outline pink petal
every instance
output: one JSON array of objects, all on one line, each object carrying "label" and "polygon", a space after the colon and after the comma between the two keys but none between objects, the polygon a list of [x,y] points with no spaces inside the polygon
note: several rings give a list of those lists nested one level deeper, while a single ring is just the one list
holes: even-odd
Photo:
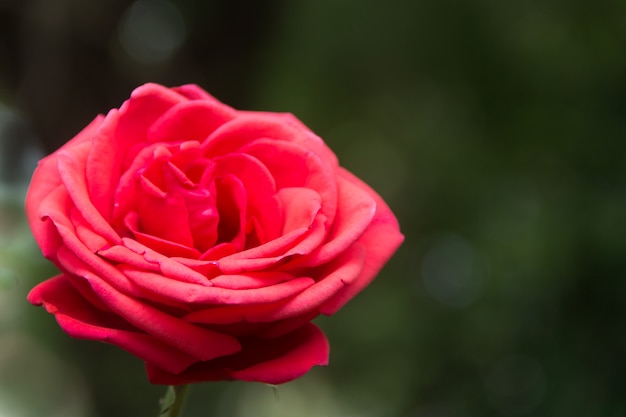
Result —
[{"label": "pink petal", "polygon": [[217,287],[236,290],[251,289],[257,289],[274,285],[278,283],[288,281],[294,278],[293,275],[287,273],[276,271],[269,271],[265,272],[251,272],[246,274],[232,275],[220,275],[212,278],[210,282]]},{"label": "pink petal", "polygon": [[[228,154],[236,151],[245,144],[260,138],[267,138],[285,141],[298,141],[297,137],[304,135],[304,132],[288,123],[285,123],[278,119],[256,114],[252,112],[242,113],[240,112],[237,118],[223,125],[210,135],[204,144],[205,152],[206,157],[215,157]],[[303,138],[299,140],[307,140]]]},{"label": "pink petal", "polygon": [[95,133],[90,143],[89,151],[85,166],[85,176],[89,198],[95,208],[105,220],[110,221],[112,217],[113,207],[113,196],[121,175],[121,167],[127,145],[119,142],[119,138],[115,136],[119,115],[116,109],[110,111]]},{"label": "pink petal", "polygon": [[267,323],[269,326],[257,334],[258,337],[271,339],[273,338],[280,337],[297,329],[309,323],[319,315],[319,311],[311,311],[309,313],[285,319]]},{"label": "pink petal", "polygon": [[58,163],[58,171],[70,197],[88,225],[97,233],[111,242],[117,243],[121,242],[120,237],[103,217],[90,200],[85,175],[85,165],[90,146],[89,142],[75,147],[70,151],[61,151],[57,153]]},{"label": "pink petal", "polygon": [[339,175],[338,182],[338,207],[335,221],[325,243],[317,250],[305,258],[295,262],[297,266],[311,266],[320,265],[333,259],[359,239],[372,222],[377,209],[376,200],[366,191]]},{"label": "pink petal", "polygon": [[146,190],[138,196],[137,212],[139,225],[139,232],[149,235],[184,246],[193,248],[193,238],[189,224],[189,215],[184,200],[181,195],[169,193],[162,196],[156,196]]},{"label": "pink petal", "polygon": [[195,357],[185,353],[149,335],[139,332],[131,325],[122,321],[118,317],[95,308],[77,292],[69,282],[67,276],[59,275],[38,285],[29,292],[28,299],[32,304],[44,306],[48,312],[54,314],[57,321],[62,329],[72,337],[109,343],[116,345],[145,361],[173,373],[179,373],[196,361]]},{"label": "pink petal", "polygon": [[74,227],[77,236],[80,240],[90,251],[95,253],[101,249],[109,245],[109,242],[101,236],[89,228],[79,211],[73,206],[70,211],[70,220]]},{"label": "pink petal", "polygon": [[308,271],[315,276],[317,282],[292,298],[285,303],[273,309],[263,316],[247,317],[249,321],[273,321],[287,319],[316,311],[336,294],[355,282],[362,270],[365,257],[365,252],[361,245],[356,244],[352,246],[336,259],[318,271]]},{"label": "pink petal", "polygon": [[187,100],[185,97],[170,89],[160,85],[152,83],[148,83],[135,89],[131,94],[130,99],[124,102],[119,111],[120,116],[115,135],[121,143],[126,144],[127,149],[138,143],[146,142],[147,132],[151,125],[164,113],[170,108],[177,104]]},{"label": "pink petal", "polygon": [[264,112],[254,111],[238,111],[238,117],[236,122],[231,122],[219,135],[215,135],[207,145],[211,155],[219,155],[234,151],[247,142],[261,138],[275,139],[294,143],[310,150],[323,160],[333,171],[338,167],[337,159],[333,152],[327,147],[323,141],[298,119],[293,114],[287,113]]},{"label": "pink petal", "polygon": [[321,198],[317,192],[307,188],[282,188],[278,194],[278,198],[281,203],[284,221],[282,227],[282,236],[294,230],[310,227],[321,207]]},{"label": "pink petal", "polygon": [[203,141],[216,129],[223,124],[233,119],[237,113],[234,110],[216,101],[202,100],[195,100],[177,104],[164,113],[149,129],[147,136],[149,142],[194,141]]},{"label": "pink petal", "polygon": [[178,256],[188,258],[196,258],[200,257],[200,253],[194,248],[176,243],[169,240],[162,239],[139,231],[139,216],[136,212],[132,211],[128,213],[124,219],[124,225],[129,232],[134,236],[135,240],[144,246],[149,248],[165,256]]},{"label": "pink petal", "polygon": [[71,201],[64,186],[60,185],[46,195],[42,197],[41,203],[36,210],[38,218],[36,223],[31,223],[31,227],[35,238],[44,256],[54,262],[56,258],[56,254],[59,248],[63,243],[54,221],[51,217],[52,214],[66,219],[71,206]]},{"label": "pink petal", "polygon": [[221,176],[231,175],[237,178],[241,183],[245,189],[247,198],[247,208],[249,215],[257,218],[264,232],[264,236],[269,240],[273,239],[279,236],[281,226],[279,221],[280,215],[280,209],[276,200],[273,198],[276,192],[276,186],[273,177],[266,167],[257,160],[249,155],[238,153],[233,153],[225,156],[214,158],[215,167],[216,167],[213,175],[218,178]]},{"label": "pink petal", "polygon": [[326,164],[316,155],[308,149],[298,144],[267,139],[259,139],[241,147],[240,151],[252,155],[264,164],[270,172],[276,183],[278,189],[294,187],[310,188],[318,193],[322,201],[321,213],[327,218],[328,224],[332,224],[337,207],[337,187],[334,169]]},{"label": "pink petal", "polygon": [[217,262],[214,261],[238,252],[238,248],[230,242],[224,242],[216,245],[205,252],[204,252],[200,258],[201,261],[209,261],[212,265],[217,267]]},{"label": "pink petal", "polygon": [[143,245],[150,248],[163,255],[171,257],[183,257],[195,259],[199,258],[202,255],[194,248],[150,235],[136,231],[132,232],[136,240]]},{"label": "pink petal", "polygon": [[[124,275],[108,262],[96,255],[85,246],[76,236],[68,219],[58,212],[51,211],[47,214],[54,223],[63,241],[63,246],[57,251],[57,262],[66,271],[73,273],[88,268],[103,279],[119,290],[128,293],[132,293],[134,289]],[[67,253],[67,257],[62,256]],[[63,248],[67,250],[60,250]]]},{"label": "pink petal", "polygon": [[193,325],[188,322],[172,316],[158,309],[140,301],[135,294],[131,297],[116,290],[105,282],[100,276],[96,275],[86,268],[82,268],[78,265],[73,265],[74,274],[85,279],[104,304],[113,312],[137,328],[161,341],[201,360],[207,360],[217,357],[234,353],[240,349],[239,341],[230,336]]},{"label": "pink petal", "polygon": [[156,148],[162,145],[146,145],[135,157],[130,165],[122,175],[116,188],[114,198],[113,219],[112,224],[119,228],[123,225],[124,216],[130,211],[135,210],[138,202],[137,196],[140,185],[138,180],[140,173],[143,169],[151,164],[155,157]]},{"label": "pink petal", "polygon": [[[219,267],[218,269],[217,264],[214,260],[194,259],[179,257],[171,257],[172,261],[174,261],[186,266],[191,269],[199,273],[208,279],[209,279],[220,274]],[[218,250],[220,246],[230,246],[230,244],[220,244],[213,248]]]},{"label": "pink petal", "polygon": [[193,247],[199,251],[203,252],[211,248],[216,244],[218,237],[219,214],[215,200],[216,196],[215,187],[211,191],[201,188],[181,192],[181,195],[185,202],[185,205],[189,214],[189,226],[193,240]]},{"label": "pink petal", "polygon": [[232,175],[226,175],[215,178],[214,182],[216,193],[216,207],[219,213],[218,234],[218,238],[220,243],[230,242],[237,250],[241,250],[245,244],[245,231],[247,208],[247,197],[245,188],[239,179]]},{"label": "pink petal", "polygon": [[[227,305],[263,303],[272,302],[290,297],[302,291],[315,282],[309,278],[296,278],[289,281],[256,289],[235,290],[210,286],[193,284],[172,280],[159,274],[128,268],[121,267],[121,269],[131,282],[142,290],[146,297],[157,296],[159,300],[170,300],[177,303],[194,304],[204,304]],[[191,317],[185,317],[185,320],[193,321],[193,312]]]},{"label": "pink petal", "polygon": [[207,92],[203,89],[197,85],[193,84],[187,84],[176,87],[173,87],[172,90],[191,100],[205,100],[218,103],[223,105],[225,107],[229,107],[222,103]]},{"label": "pink petal", "polygon": [[[161,272],[158,264],[147,261],[143,255],[135,252],[124,246],[119,245],[115,245],[108,248],[101,249],[97,253],[97,255],[110,261],[116,264],[123,264],[135,267],[136,268],[156,272]],[[123,238],[124,243],[125,242],[130,239]]]},{"label": "pink petal", "polygon": [[220,257],[218,265],[225,271],[236,272],[237,268],[235,264],[240,261],[245,263],[245,260],[254,261],[259,261],[264,259],[268,259],[267,266],[272,265],[284,258],[286,251],[294,246],[309,230],[306,228],[302,228],[291,231],[287,234],[269,242],[244,251],[238,252],[231,254],[226,254],[226,256]]},{"label": "pink petal", "polygon": [[204,324],[213,326],[218,325],[229,325],[244,322],[254,322],[255,316],[264,316],[270,313],[277,305],[281,305],[286,300],[279,300],[275,302],[251,304],[224,305],[214,306],[201,310],[194,311],[187,314],[184,319],[194,323]]},{"label": "pink petal", "polygon": [[[57,247],[58,241],[54,227],[50,222],[43,219],[40,213],[40,205],[43,200],[58,187],[62,184],[62,183],[57,167],[57,154],[52,154],[41,160],[34,172],[32,178],[25,200],[25,209],[28,221],[34,236],[46,257],[50,258],[54,252],[54,248]],[[104,116],[98,116],[87,126],[71,140],[60,149],[67,149],[85,142],[91,141],[94,134],[104,120]]]},{"label": "pink petal", "polygon": [[126,247],[117,245],[97,252],[100,256],[120,264],[131,266],[136,269],[145,271],[149,271],[162,274],[166,277],[184,282],[192,283],[209,286],[212,285],[207,277],[182,264],[171,258],[162,255],[130,239],[125,238],[124,243]]},{"label": "pink petal", "polygon": [[251,339],[238,354],[206,362],[197,363],[178,375],[173,374],[149,364],[146,366],[150,382],[157,384],[170,384],[175,385],[227,379],[274,384],[281,384],[298,378],[305,374],[314,366],[319,365],[324,366],[328,364],[329,346],[325,335],[314,325],[309,323],[294,331],[277,338],[269,339]]},{"label": "pink petal", "polygon": [[[285,236],[285,240],[279,239],[264,245],[221,258],[218,262],[218,266],[223,273],[232,274],[247,271],[255,271],[278,267],[310,253],[320,246],[326,235],[325,220],[324,216],[318,214],[310,228],[304,234],[300,235],[300,231],[305,229],[298,229]],[[275,256],[273,255],[277,249],[285,246],[289,246],[285,252]],[[295,237],[299,238],[303,237],[295,242],[291,239]]]},{"label": "pink petal", "polygon": [[370,224],[358,241],[365,248],[366,254],[363,270],[357,280],[344,288],[325,304],[321,310],[323,314],[329,315],[333,314],[370,283],[401,244],[405,237],[400,232],[397,220],[385,202],[367,185],[346,170],[340,169],[340,177],[367,192],[376,202],[376,212]]}]

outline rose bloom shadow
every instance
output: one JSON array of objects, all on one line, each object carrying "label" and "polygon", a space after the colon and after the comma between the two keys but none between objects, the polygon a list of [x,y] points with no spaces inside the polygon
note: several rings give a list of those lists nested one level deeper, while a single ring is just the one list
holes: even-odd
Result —
[{"label": "rose bloom shadow", "polygon": [[72,337],[114,344],[144,360],[150,382],[174,385],[217,380],[241,380],[280,384],[302,376],[313,366],[328,364],[329,347],[325,335],[310,321],[318,315],[332,315],[371,282],[403,240],[397,220],[383,200],[363,182],[339,166],[336,157],[323,141],[291,114],[239,111],[223,104],[194,84],[169,89],[156,83],[139,86],[122,106],[98,117],[56,152],[41,160],[33,176],[26,198],[26,213],[35,238],[45,256],[59,268],[60,274],[37,285],[28,295],[28,300],[54,314],[60,327]]}]

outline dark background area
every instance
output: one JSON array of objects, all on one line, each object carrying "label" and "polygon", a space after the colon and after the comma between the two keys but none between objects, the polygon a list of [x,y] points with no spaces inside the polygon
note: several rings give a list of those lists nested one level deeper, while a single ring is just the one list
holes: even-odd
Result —
[{"label": "dark background area", "polygon": [[331,341],[331,364],[276,390],[261,384],[217,383],[194,387],[187,416],[461,417],[470,416],[626,416],[626,1],[367,0],[318,1],[0,0],[0,326],[0,415],[9,417],[156,416],[163,387],[148,384],[141,362],[113,346],[73,340],[61,332],[50,315],[27,304],[24,296],[34,284],[55,273],[35,246],[23,218],[22,198],[36,160],[71,138],[97,114],[119,106],[135,87],[151,80],[170,86],[194,82],[236,108],[292,112],[326,140],[344,165],[374,187],[396,212],[407,241],[372,285],[335,316],[317,320]]}]

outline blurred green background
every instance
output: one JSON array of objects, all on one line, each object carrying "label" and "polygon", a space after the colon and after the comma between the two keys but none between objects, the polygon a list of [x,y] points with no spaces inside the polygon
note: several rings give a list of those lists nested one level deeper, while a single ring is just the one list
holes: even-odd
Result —
[{"label": "blurred green background", "polygon": [[396,213],[407,241],[372,285],[335,316],[317,320],[331,341],[331,364],[275,390],[265,385],[234,382],[195,386],[187,411],[187,417],[305,417],[626,416],[626,1],[532,0],[283,1],[139,0],[0,0],[0,417],[67,417],[156,416],[163,387],[148,384],[141,362],[113,346],[74,340],[62,333],[51,316],[25,302],[26,292],[55,271],[41,256],[22,217],[23,194],[36,160],[68,140],[97,114],[120,105],[134,87],[150,80],[168,85],[196,83],[236,108],[292,112],[326,140],[344,165],[376,188]]}]

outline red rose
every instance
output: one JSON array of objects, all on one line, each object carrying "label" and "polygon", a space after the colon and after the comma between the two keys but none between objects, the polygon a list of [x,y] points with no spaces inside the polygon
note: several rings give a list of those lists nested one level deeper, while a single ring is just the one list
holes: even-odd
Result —
[{"label": "red rose", "polygon": [[329,346],[323,333],[309,322],[319,314],[333,314],[371,281],[403,240],[393,213],[374,191],[340,166],[324,142],[290,114],[238,111],[221,103],[194,84],[169,89],[152,83],[137,88],[121,107],[95,119],[73,139],[38,164],[26,198],[26,210],[32,231],[44,255],[55,263],[62,273],[36,286],[27,297],[31,303],[44,306],[70,336],[112,343],[144,360],[151,383],[177,384],[226,379],[282,383],[304,375],[313,365],[327,364]]}]

